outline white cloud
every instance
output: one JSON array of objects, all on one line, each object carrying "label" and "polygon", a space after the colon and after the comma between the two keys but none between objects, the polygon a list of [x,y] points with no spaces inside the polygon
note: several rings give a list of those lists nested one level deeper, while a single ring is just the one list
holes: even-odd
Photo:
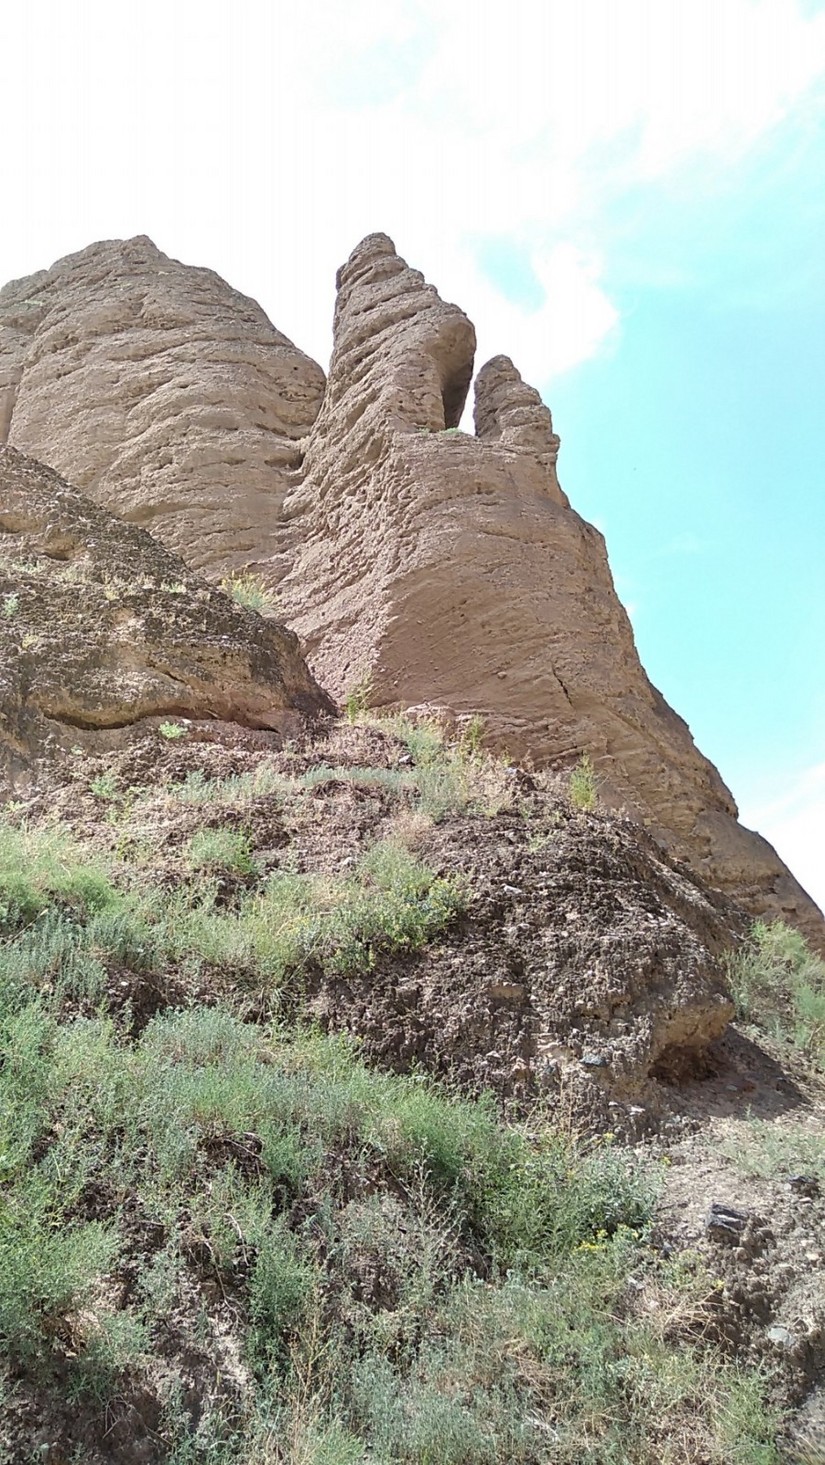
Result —
[{"label": "white cloud", "polygon": [[[26,273],[95,238],[148,231],[167,250],[192,262],[208,263],[266,304],[277,324],[322,361],[328,352],[334,270],[364,233],[384,228],[407,257],[468,310],[480,330],[482,351],[507,351],[528,377],[541,382],[598,351],[616,327],[616,309],[605,289],[604,201],[635,179],[663,179],[698,157],[729,161],[777,122],[825,69],[825,13],[806,17],[792,0],[512,0],[505,13],[494,0],[319,0],[307,7],[284,0],[146,0],[135,10],[97,0],[70,7],[61,0],[31,0],[27,6],[2,7],[0,42],[6,64],[0,111],[6,113],[4,171],[5,213],[0,278]],[[548,298],[533,314],[505,299],[477,267],[472,243],[485,233],[523,240]]]},{"label": "white cloud", "polygon": [[779,794],[761,802],[753,802],[740,809],[740,817],[747,826],[757,828],[776,848],[796,877],[821,907],[825,910],[825,763],[820,763],[803,771]]}]

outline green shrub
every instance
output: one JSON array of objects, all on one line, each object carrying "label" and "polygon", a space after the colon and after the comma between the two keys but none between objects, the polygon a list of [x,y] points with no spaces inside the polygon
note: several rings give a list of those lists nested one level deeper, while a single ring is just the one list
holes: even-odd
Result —
[{"label": "green shrub", "polygon": [[346,692],[343,701],[344,712],[348,722],[355,723],[366,713],[370,706],[373,693],[373,684],[371,675],[367,673]]},{"label": "green shrub", "polygon": [[118,792],[116,778],[110,771],[95,777],[90,784],[90,790],[96,796],[108,801],[116,799]]},{"label": "green shrub", "polygon": [[591,811],[596,807],[598,800],[598,786],[595,772],[589,754],[584,754],[572,770],[569,779],[569,796],[574,807],[583,811]]},{"label": "green shrub", "polygon": [[89,1297],[102,1275],[112,1268],[120,1243],[115,1229],[94,1222],[65,1225],[30,1185],[12,1197],[0,1213],[0,1348],[25,1359],[48,1351],[61,1320]]},{"label": "green shrub", "polygon": [[768,923],[759,920],[754,926],[749,940],[729,961],[728,973],[738,1015],[779,1039],[797,1046],[820,1067],[825,1066],[825,962],[811,951],[800,932],[779,921]]},{"label": "green shrub", "polygon": [[0,933],[18,928],[33,920],[54,904],[81,917],[106,907],[118,898],[107,872],[76,845],[66,831],[59,828],[40,830],[16,827],[0,822]]},{"label": "green shrub", "polygon": [[227,871],[241,875],[252,874],[256,867],[252,855],[249,835],[226,828],[200,829],[190,838],[187,855],[192,870]]}]

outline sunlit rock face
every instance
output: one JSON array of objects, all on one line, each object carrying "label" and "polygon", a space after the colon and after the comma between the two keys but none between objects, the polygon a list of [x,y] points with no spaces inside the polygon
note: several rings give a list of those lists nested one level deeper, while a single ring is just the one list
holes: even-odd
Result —
[{"label": "sunlit rock face", "polygon": [[627,811],[711,883],[733,894],[751,910],[785,916],[825,945],[823,917],[767,843],[738,824],[735,802],[713,766],[696,749],[688,728],[648,681],[637,654],[629,620],[614,591],[603,537],[572,510],[556,476],[559,443],[547,407],[504,355],[484,365],[475,380],[475,435],[458,429],[473,376],[475,336],[471,321],[401,258],[386,235],[365,238],[339,272],[330,379],[271,325],[260,308],[211,273],[171,261],[144,238],[96,245],[0,292],[0,431],[9,443],[48,462],[101,504],[150,531],[213,579],[239,568],[255,570],[277,590],[284,616],[300,636],[316,675],[337,697],[363,681],[378,706],[429,704],[483,716],[491,742],[536,765],[568,767],[585,751],[595,763],[604,803]]},{"label": "sunlit rock face", "polygon": [[698,752],[687,726],[650,683],[638,658],[630,622],[615,592],[602,535],[572,510],[555,473],[559,444],[548,409],[507,357],[497,356],[479,371],[475,385],[475,436],[456,430],[472,376],[474,333],[470,322],[399,258],[386,235],[365,239],[340,272],[333,353],[325,401],[309,439],[302,484],[285,501],[295,527],[292,568],[280,587],[283,604],[321,680],[338,695],[357,682],[369,682],[376,705],[435,704],[484,716],[489,738],[516,758],[542,765],[570,764],[586,751],[596,766],[605,803],[631,812],[671,851],[755,910],[767,910],[794,919],[821,941],[825,933],[821,915],[767,842],[738,823],[735,801],[712,764]]},{"label": "sunlit rock face", "polygon": [[283,496],[300,461],[300,444],[320,408],[325,382],[323,371],[271,325],[261,308],[210,271],[185,266],[161,253],[148,238],[139,238],[98,243],[0,291],[0,439],[50,465],[77,487],[119,514],[157,534],[195,567],[216,573],[255,565],[273,553]]}]

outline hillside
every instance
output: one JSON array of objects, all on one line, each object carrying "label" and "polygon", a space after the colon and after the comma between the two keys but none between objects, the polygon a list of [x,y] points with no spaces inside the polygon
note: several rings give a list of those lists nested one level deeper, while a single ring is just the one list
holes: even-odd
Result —
[{"label": "hillside", "polygon": [[[822,1459],[817,1384],[825,1358],[825,1295],[816,1261],[825,1238],[823,965],[808,961],[820,1007],[792,1007],[783,950],[760,987],[743,979],[756,970],[743,915],[674,865],[635,825],[597,810],[586,768],[571,783],[528,775],[479,751],[473,731],[451,744],[433,723],[365,716],[292,739],[206,720],[148,720],[108,751],[75,751],[6,809],[0,836],[3,1211],[0,1215],[0,1335],[4,1350],[0,1440],[6,1461],[349,1462],[760,1462]],[[730,949],[741,952],[732,974],[746,1026],[730,1025]],[[776,1440],[810,1440],[809,1454],[778,1454]]]},{"label": "hillside", "polygon": [[473,370],[474,328],[378,235],[363,241],[340,273],[330,380],[216,275],[169,261],[146,239],[97,245],[0,292],[0,1197],[0,1465],[821,1465],[825,1458],[825,971],[822,916],[764,840],[739,825],[730,793],[643,672],[598,533],[572,510],[555,474],[559,443],[547,408],[504,356],[475,377],[475,436],[457,429]]}]

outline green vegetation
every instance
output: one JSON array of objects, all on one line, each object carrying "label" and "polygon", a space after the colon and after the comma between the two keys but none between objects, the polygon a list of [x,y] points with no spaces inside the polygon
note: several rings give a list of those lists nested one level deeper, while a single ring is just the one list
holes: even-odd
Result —
[{"label": "green vegetation", "polygon": [[771,923],[759,921],[754,926],[749,941],[729,962],[729,977],[738,1014],[743,1020],[759,1027],[780,1041],[794,1045],[820,1068],[825,1068],[825,962],[811,951],[800,932],[778,921]]},{"label": "green vegetation", "polygon": [[[48,962],[68,995],[75,992],[84,956],[93,957],[98,980],[102,966],[121,964],[160,973],[172,963],[194,975],[219,967],[274,993],[283,980],[316,964],[339,973],[370,969],[380,951],[418,949],[450,922],[461,909],[465,898],[458,883],[439,877],[405,848],[387,840],[368,849],[349,875],[328,878],[279,870],[234,908],[220,904],[217,886],[206,878],[173,891],[148,887],[138,882],[120,889],[105,866],[87,859],[63,831],[29,832],[0,825],[0,935],[22,931],[23,947],[9,949],[42,971],[42,956],[32,957],[48,935]],[[202,830],[189,842],[189,864],[199,870],[229,869],[245,875],[255,868],[249,840],[226,830]],[[32,924],[48,913],[43,926]]]},{"label": "green vegetation", "polygon": [[91,791],[95,796],[107,801],[112,801],[118,798],[117,782],[112,772],[107,772],[95,777],[90,784]]},{"label": "green vegetation", "polygon": [[813,1129],[807,1131],[798,1127],[790,1128],[774,1121],[751,1119],[737,1125],[730,1137],[719,1140],[719,1149],[746,1175],[769,1179],[792,1175],[812,1176],[825,1186],[825,1135]]},{"label": "green vegetation", "polygon": [[255,872],[255,864],[252,854],[249,835],[225,828],[204,828],[196,832],[188,843],[188,862],[193,870],[226,871],[241,875],[247,875]]},{"label": "green vegetation", "polygon": [[182,724],[169,721],[165,721],[158,726],[158,731],[163,738],[169,741],[178,740],[185,737],[187,732],[186,728]]},{"label": "green vegetation", "polygon": [[585,811],[591,811],[596,807],[598,800],[598,787],[596,775],[589,754],[583,754],[571,772],[569,779],[569,792],[570,800],[576,808]]},{"label": "green vegetation", "polygon": [[348,690],[343,699],[343,705],[345,716],[350,723],[355,723],[366,713],[369,708],[373,690],[372,677],[367,673]]},{"label": "green vegetation", "polygon": [[420,719],[414,722],[402,716],[386,719],[384,725],[404,741],[413,761],[413,780],[418,796],[417,804],[421,811],[437,821],[451,814],[469,813],[492,817],[513,805],[513,789],[503,761],[487,754],[482,750],[483,722],[479,717],[471,719],[462,735],[451,740],[443,727],[434,719]]},{"label": "green vegetation", "polygon": [[[4,1202],[0,1217],[0,1343],[6,1355],[36,1368],[43,1393],[66,1388],[104,1409],[130,1379],[151,1379],[150,1355],[171,1342],[207,1356],[226,1306],[238,1322],[246,1381],[242,1406],[228,1388],[207,1393],[198,1420],[169,1388],[163,1400],[168,1459],[483,1462],[692,1460],[679,1444],[686,1433],[711,1462],[770,1462],[769,1428],[757,1386],[706,1349],[667,1339],[667,1318],[634,1309],[630,1278],[649,1265],[644,1236],[652,1195],[649,1180],[608,1146],[581,1147],[550,1132],[532,1134],[500,1124],[490,1105],[448,1099],[427,1082],[370,1072],[343,1041],[249,1025],[216,1007],[159,1015],[131,1042],[106,1017],[60,1022],[53,1004],[5,969],[0,1014]],[[135,1276],[135,1236],[152,1238],[138,1253]],[[134,1278],[124,1301],[123,1268]],[[274,1441],[295,1440],[289,1454]]]},{"label": "green vegetation", "polygon": [[18,593],[9,593],[3,596],[2,603],[2,614],[5,619],[12,619],[18,613],[20,602]]},{"label": "green vegetation", "polygon": [[[332,982],[367,976],[386,957],[423,948],[451,926],[472,896],[461,881],[438,873],[401,836],[449,815],[478,818],[514,802],[506,765],[482,752],[480,724],[451,741],[434,722],[392,721],[407,757],[389,769],[260,761],[253,770],[217,780],[193,771],[180,783],[141,794],[108,769],[80,787],[112,805],[93,854],[64,828],[0,825],[0,1383],[1,1413],[34,1389],[42,1418],[79,1414],[102,1459],[118,1418],[167,1465],[664,1465],[775,1465],[777,1428],[760,1374],[742,1372],[707,1340],[706,1282],[661,1259],[649,1231],[659,1172],[610,1142],[561,1134],[538,1109],[526,1124],[504,1122],[491,1098],[464,1099],[423,1078],[370,1070],[351,1042],[285,1022],[292,1003],[322,970]],[[278,849],[279,867],[264,858],[273,827],[315,815],[325,786],[343,809],[398,806],[337,874],[306,873],[299,850]]]},{"label": "green vegetation", "polygon": [[277,597],[264,583],[259,577],[251,572],[234,574],[221,580],[221,589],[243,608],[264,616],[276,616],[279,608]]}]

